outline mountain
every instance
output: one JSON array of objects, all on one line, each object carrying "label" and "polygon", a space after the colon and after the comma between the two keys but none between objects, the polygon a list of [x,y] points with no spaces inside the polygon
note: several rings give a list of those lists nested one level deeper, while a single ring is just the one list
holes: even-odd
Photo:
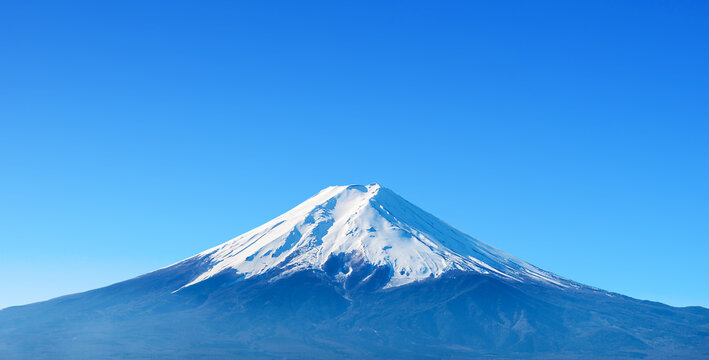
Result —
[{"label": "mountain", "polygon": [[580,284],[543,270],[485,244],[451,226],[377,184],[329,187],[282,215],[230,241],[172,265],[108,287],[0,311],[0,359],[410,359],[529,358],[550,359],[709,358],[709,310],[699,307],[677,308],[658,303],[643,301]]}]

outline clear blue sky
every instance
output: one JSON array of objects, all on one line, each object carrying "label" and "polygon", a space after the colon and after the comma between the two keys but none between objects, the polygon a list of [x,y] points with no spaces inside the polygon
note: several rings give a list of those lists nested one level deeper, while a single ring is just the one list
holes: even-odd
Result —
[{"label": "clear blue sky", "polygon": [[613,291],[676,305],[709,305],[709,32],[707,3],[686,1],[503,2],[227,1],[222,2],[76,1],[39,2],[19,1],[0,5],[0,308],[107,285],[175,262],[234,237],[278,215],[329,185],[377,182],[479,239],[562,276]]}]

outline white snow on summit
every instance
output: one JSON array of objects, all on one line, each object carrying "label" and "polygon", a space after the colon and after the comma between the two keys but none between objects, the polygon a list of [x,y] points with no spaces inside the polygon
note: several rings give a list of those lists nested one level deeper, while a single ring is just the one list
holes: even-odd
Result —
[{"label": "white snow on summit", "polygon": [[501,277],[516,281],[538,281],[563,287],[574,286],[572,282],[540,269],[481,242],[449,225],[405,200],[391,191],[376,184],[329,187],[282,215],[223,244],[194,256],[208,261],[210,267],[185,286],[193,285],[225,271],[235,271],[248,278],[272,270],[279,270],[284,275],[303,269],[320,269],[331,255],[350,254],[374,265],[389,265],[394,271],[388,287],[403,285],[432,276],[436,277],[450,270],[472,271]]}]

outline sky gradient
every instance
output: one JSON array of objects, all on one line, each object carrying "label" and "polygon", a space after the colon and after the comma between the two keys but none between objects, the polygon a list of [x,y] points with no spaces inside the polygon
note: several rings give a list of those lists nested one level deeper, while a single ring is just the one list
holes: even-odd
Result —
[{"label": "sky gradient", "polygon": [[580,282],[635,297],[679,305],[709,305],[709,66],[707,7],[705,2],[479,2],[208,2],[22,2],[0,4],[0,308],[100,287],[166,266],[230,239],[282,213],[329,185],[381,183],[415,204],[481,240],[540,267]]}]

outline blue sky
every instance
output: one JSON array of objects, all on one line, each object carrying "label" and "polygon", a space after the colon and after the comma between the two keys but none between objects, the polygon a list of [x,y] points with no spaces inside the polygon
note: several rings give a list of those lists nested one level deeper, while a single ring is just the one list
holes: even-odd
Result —
[{"label": "blue sky", "polygon": [[107,285],[175,262],[234,237],[278,215],[329,185],[378,182],[477,238],[543,268],[584,283],[636,297],[680,305],[709,305],[709,106],[709,53],[706,3],[686,1],[610,2],[277,2],[22,2],[4,2],[0,13],[0,308]]}]

